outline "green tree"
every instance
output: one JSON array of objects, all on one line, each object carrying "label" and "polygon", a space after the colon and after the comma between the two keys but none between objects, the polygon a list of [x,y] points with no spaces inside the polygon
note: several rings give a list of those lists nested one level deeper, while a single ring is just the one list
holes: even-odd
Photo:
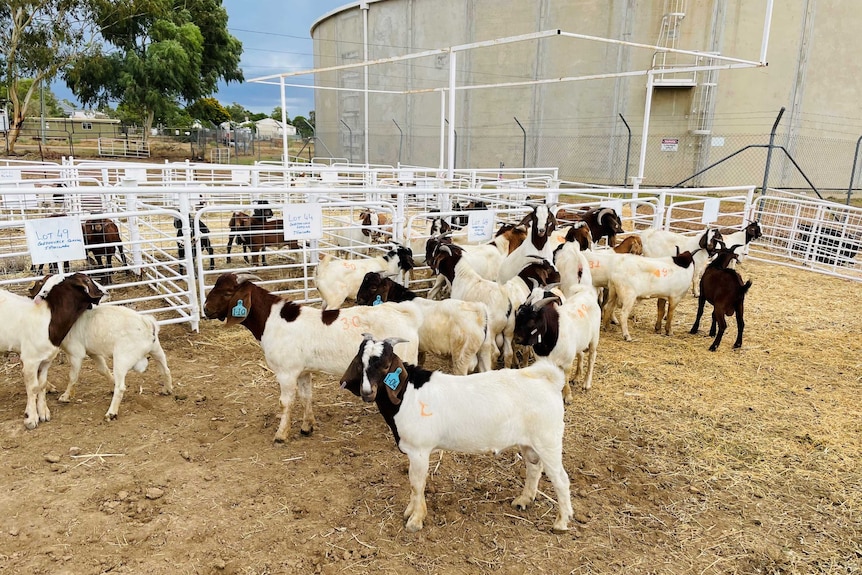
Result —
[{"label": "green tree", "polygon": [[104,45],[97,54],[81,59],[64,74],[67,84],[84,105],[103,103],[111,100],[118,101],[144,125],[144,134],[148,134],[154,118],[169,115],[179,102],[191,103],[216,91],[218,81],[243,81],[242,73],[238,66],[242,50],[241,43],[227,32],[227,13],[219,0],[91,0],[95,21],[101,29]]},{"label": "green tree", "polygon": [[266,118],[270,116],[264,113],[254,113],[249,116],[249,120],[252,122],[256,122]]},{"label": "green tree", "polygon": [[[272,112],[269,117],[278,121],[282,121],[282,106],[277,106]],[[289,116],[290,115],[286,115],[288,125],[289,124],[293,124]]]},{"label": "green tree", "polygon": [[313,122],[301,115],[298,115],[293,118],[292,124],[296,129],[298,134],[303,138],[309,138],[314,135]]},{"label": "green tree", "polygon": [[[13,151],[24,120],[42,84],[50,82],[62,70],[77,58],[93,48],[89,0],[4,0],[0,6],[0,78],[9,89],[7,96],[12,106],[10,121],[9,150]],[[32,81],[25,90],[21,87],[25,80]]]},{"label": "green tree", "polygon": [[215,98],[210,97],[199,99],[186,109],[189,115],[197,120],[204,121],[217,125],[229,120],[231,116],[227,109]]},{"label": "green tree", "polygon": [[243,106],[235,102],[225,108],[229,114],[231,121],[237,123],[242,123],[246,121],[246,118],[251,116],[251,112],[249,111]]}]

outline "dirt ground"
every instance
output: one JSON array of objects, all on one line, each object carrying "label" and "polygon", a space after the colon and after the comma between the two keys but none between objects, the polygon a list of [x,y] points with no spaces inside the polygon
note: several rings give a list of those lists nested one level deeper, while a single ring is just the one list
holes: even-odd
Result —
[{"label": "dirt ground", "polygon": [[[407,462],[375,408],[339,389],[336,376],[314,377],[316,427],[312,437],[301,436],[295,419],[289,443],[273,444],[278,412],[277,386],[257,343],[247,330],[205,320],[198,335],[178,326],[165,326],[161,334],[175,382],[175,397],[160,396],[156,369],[131,376],[118,421],[102,419],[110,400],[108,386],[86,361],[76,401],[66,405],[49,395],[52,420],[29,432],[23,426],[25,394],[19,365],[8,356],[0,370],[0,572],[42,574],[146,573],[150,574],[415,573],[837,574],[862,572],[862,449],[860,284],[748,260],[739,269],[755,282],[747,298],[745,342],[742,350],[731,350],[736,331],[732,323],[718,352],[710,354],[703,324],[700,335],[688,334],[697,304],[692,298],[680,303],[673,338],[652,333],[654,303],[638,304],[631,343],[623,342],[617,327],[603,333],[592,391],[578,393],[566,412],[564,462],[571,479],[576,519],[569,534],[553,534],[553,489],[544,477],[536,504],[524,513],[509,506],[523,482],[524,468],[513,451],[498,455],[433,454],[425,529],[415,535],[404,531],[402,513],[408,498]],[[54,365],[49,378],[63,390],[68,365]]]}]

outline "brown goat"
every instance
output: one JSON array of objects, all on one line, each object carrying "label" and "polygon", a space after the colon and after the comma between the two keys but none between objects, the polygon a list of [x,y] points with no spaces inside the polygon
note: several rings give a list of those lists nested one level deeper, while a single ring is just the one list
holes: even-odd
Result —
[{"label": "brown goat", "polygon": [[284,224],[282,219],[267,219],[262,215],[251,215],[242,223],[247,223],[247,227],[243,228],[237,227],[238,231],[242,230],[251,258],[251,264],[258,265],[259,258],[263,265],[267,265],[264,252],[267,247],[279,248],[286,247],[291,250],[301,249],[299,243],[295,240],[284,240]]},{"label": "brown goat", "polygon": [[738,258],[735,251],[741,244],[734,245],[729,249],[725,247],[724,243],[719,241],[719,246],[716,257],[707,267],[700,281],[700,291],[697,314],[690,334],[697,334],[706,301],[713,305],[712,321],[709,333],[709,337],[716,336],[708,351],[716,351],[719,346],[727,326],[726,317],[736,314],[737,336],[733,348],[739,348],[742,344],[744,325],[744,298],[752,284],[751,280],[744,283],[739,273],[735,270],[727,267],[730,263]]},{"label": "brown goat", "polygon": [[580,212],[573,212],[563,209],[558,210],[556,216],[558,220],[568,222],[584,221],[589,226],[592,238],[594,242],[598,243],[602,237],[606,237],[608,246],[613,247],[616,243],[616,235],[624,233],[620,217],[613,208],[607,207],[600,207],[596,208],[587,208]]},{"label": "brown goat", "polygon": [[229,221],[229,233],[227,247],[227,255],[226,262],[230,264],[231,260],[230,254],[234,241],[238,246],[242,246],[244,260],[248,262],[248,256],[245,255],[248,249],[248,237],[243,233],[251,227],[251,216],[243,212],[234,212]]},{"label": "brown goat", "polygon": [[[119,257],[125,267],[127,263],[118,226],[115,222],[107,218],[82,221],[83,237],[87,252],[92,254],[94,265],[99,268],[103,268],[102,257],[106,258],[104,267],[112,268],[112,258],[118,251]],[[107,283],[111,282],[110,272],[104,277]]]}]

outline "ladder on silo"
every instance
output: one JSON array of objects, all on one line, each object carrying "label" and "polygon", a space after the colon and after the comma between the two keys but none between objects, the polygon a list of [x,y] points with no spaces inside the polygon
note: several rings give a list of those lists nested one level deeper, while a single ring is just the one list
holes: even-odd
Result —
[{"label": "ladder on silo", "polygon": [[[654,75],[654,86],[679,88],[686,87],[694,87],[696,83],[695,72],[678,73],[673,70],[694,65],[694,57],[685,55],[660,51],[653,55],[652,69],[659,71]],[[679,45],[681,23],[685,17],[685,0],[665,0],[663,13],[657,46],[664,48],[677,49]]]}]

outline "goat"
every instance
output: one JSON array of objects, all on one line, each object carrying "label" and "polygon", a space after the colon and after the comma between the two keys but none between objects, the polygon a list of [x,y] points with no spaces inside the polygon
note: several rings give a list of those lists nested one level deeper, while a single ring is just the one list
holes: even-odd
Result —
[{"label": "goat", "polygon": [[[215,268],[214,251],[209,237],[211,232],[207,225],[201,220],[199,220],[200,242],[202,250],[206,251],[210,255],[208,268],[211,272]],[[177,237],[178,259],[182,262],[185,258],[185,242],[183,238],[182,221],[176,217],[174,220],[174,226],[177,230]],[[196,259],[197,255],[196,239],[198,234],[194,224],[194,217],[189,214],[190,239],[192,250],[192,257]],[[180,265],[184,267],[184,262]]]},{"label": "goat", "polygon": [[[733,346],[734,350],[742,346],[744,326],[744,298],[752,284],[751,279],[744,283],[739,273],[734,269],[729,268],[729,264],[738,259],[738,255],[734,251],[743,244],[737,244],[728,249],[723,243],[719,242],[719,249],[715,258],[706,268],[700,282],[700,293],[698,301],[698,311],[690,333],[697,334],[706,301],[713,305],[712,321],[709,333],[709,337],[716,336],[708,351],[717,351],[727,326],[726,317],[736,314],[737,332],[737,337]],[[718,329],[716,335],[716,325]]]},{"label": "goat", "polygon": [[762,237],[762,232],[758,221],[752,221],[740,230],[728,231],[721,231],[721,236],[725,245],[742,245],[746,251],[745,253],[735,254],[737,256],[731,260],[729,267],[735,268],[736,263],[743,260],[747,252],[748,243]]},{"label": "goat", "polygon": [[665,303],[667,303],[667,315],[664,332],[669,336],[673,335],[672,321],[676,306],[688,291],[694,271],[694,258],[691,252],[686,251],[671,257],[653,258],[628,254],[617,254],[618,259],[611,272],[609,279],[609,294],[603,310],[603,328],[608,328],[614,309],[618,301],[621,308],[620,320],[623,336],[626,341],[631,341],[628,326],[628,318],[636,301],[646,298],[658,298],[655,331],[660,332],[665,313]]},{"label": "goat", "polygon": [[103,296],[105,292],[90,278],[81,272],[69,276],[57,275],[51,277],[46,284],[49,288],[44,295],[38,293],[34,300],[0,289],[0,314],[4,319],[0,329],[0,349],[18,352],[21,360],[27,397],[27,404],[25,412],[25,428],[34,429],[41,422],[50,420],[51,415],[46,400],[48,369],[59,351],[61,343],[80,316]]},{"label": "goat", "polygon": [[495,344],[492,353],[492,365],[496,365],[498,357],[502,353],[505,367],[511,367],[513,358],[512,333],[514,326],[513,308],[506,286],[480,276],[465,257],[463,247],[454,244],[450,245],[443,244],[439,246],[438,252],[435,256],[432,268],[447,279],[451,287],[451,298],[484,303],[488,309],[488,320],[489,336]]},{"label": "goat", "polygon": [[109,285],[112,281],[110,269],[112,268],[112,258],[117,254],[123,266],[128,266],[118,226],[115,222],[107,218],[102,218],[93,220],[82,221],[82,227],[85,249],[93,256],[95,267],[102,268],[102,258],[105,257],[105,266],[109,271],[103,278]]},{"label": "goat", "polygon": [[527,469],[523,491],[511,504],[517,509],[525,509],[535,498],[542,470],[554,485],[559,509],[553,527],[555,531],[566,531],[573,514],[568,476],[562,464],[562,450],[564,430],[564,408],[561,396],[563,372],[551,362],[543,360],[520,370],[502,370],[460,376],[425,370],[405,362],[394,353],[393,346],[403,342],[395,337],[379,341],[366,333],[359,345],[357,353],[341,378],[341,386],[367,402],[374,402],[393,434],[397,447],[408,456],[411,496],[404,514],[407,532],[415,532],[422,529],[427,513],[425,487],[431,451],[442,449],[469,453],[496,452],[518,445]]},{"label": "goat", "polygon": [[378,305],[387,301],[416,306],[422,317],[422,322],[419,327],[419,363],[424,364],[423,356],[427,353],[451,357],[451,373],[463,375],[473,370],[486,371],[491,369],[492,344],[487,331],[487,309],[483,303],[450,299],[439,301],[423,298],[392,280],[376,272],[368,272],[365,277],[356,296],[356,305]]},{"label": "goat", "polygon": [[590,389],[594,370],[601,325],[601,313],[593,286],[568,297],[564,304],[560,297],[537,287],[515,313],[514,343],[532,347],[537,356],[546,357],[565,372],[566,380],[563,391],[565,403],[570,403],[573,398],[570,385],[572,364],[577,359],[577,368],[573,378],[578,378],[582,370],[580,359],[585,349],[589,352],[583,386],[585,391]]},{"label": "goat", "polygon": [[362,333],[366,331],[400,337],[410,341],[401,346],[401,353],[413,363],[418,359],[418,327],[422,317],[413,309],[401,308],[394,304],[322,311],[314,307],[297,304],[271,293],[250,281],[258,278],[249,274],[224,273],[220,275],[204,302],[204,313],[207,318],[225,321],[228,327],[240,323],[249,330],[261,344],[268,367],[274,372],[280,386],[281,419],[274,438],[276,442],[286,442],[290,421],[290,409],[298,388],[300,401],[303,406],[302,434],[311,435],[314,425],[311,372],[321,372],[338,375],[348,367],[353,357],[353,350],[362,339]]},{"label": "goat", "polygon": [[671,257],[681,251],[688,251],[695,255],[693,272],[691,280],[691,293],[697,297],[699,289],[699,281],[709,258],[714,252],[717,240],[722,239],[721,233],[716,229],[707,228],[703,233],[689,236],[665,230],[652,228],[640,232],[643,255],[650,258]]},{"label": "goat", "polygon": [[582,221],[588,225],[593,242],[598,243],[602,237],[607,238],[607,245],[613,248],[616,244],[616,235],[624,233],[621,218],[612,207],[598,207],[596,208],[585,208],[579,212],[573,212],[563,209],[559,209],[556,214],[558,220],[573,222]]},{"label": "goat", "polygon": [[[517,232],[511,229],[512,235],[508,235],[508,230],[498,234],[491,243],[475,245],[460,245],[464,257],[470,265],[482,278],[492,280],[496,278],[499,272],[500,265],[506,256],[510,239],[516,236]],[[429,290],[428,296],[431,300],[439,297],[447,280],[445,276],[439,275],[435,263],[437,253],[441,245],[453,245],[450,234],[432,237],[426,243],[426,263],[437,276],[434,286]]]},{"label": "goat", "polygon": [[318,264],[315,269],[314,274],[315,285],[321,297],[323,310],[340,308],[347,298],[355,296],[366,274],[371,271],[378,271],[393,275],[412,269],[414,265],[411,249],[395,243],[395,247],[384,254],[373,258],[353,260],[340,259],[328,253],[321,254]]},{"label": "goat", "polygon": [[581,251],[591,249],[592,245],[592,236],[588,226],[585,222],[575,222],[575,223],[562,226],[556,229],[553,234],[553,241],[556,250],[562,244],[566,242],[573,242],[578,244]]},{"label": "goat", "polygon": [[[460,210],[471,211],[487,210],[488,208],[486,202],[477,200],[470,200],[466,202],[456,203],[455,208]],[[459,214],[452,217],[452,224],[461,228],[468,226],[469,216],[466,214]]]},{"label": "goat", "polygon": [[245,237],[252,265],[257,266],[260,261],[265,267],[266,263],[265,251],[267,247],[280,248],[285,247],[289,250],[300,250],[300,243],[296,240],[286,240],[284,236],[284,223],[282,219],[267,219],[267,214],[272,215],[272,210],[267,209],[256,209],[246,222],[248,227],[242,230],[242,235]]},{"label": "goat", "polygon": [[229,221],[229,230],[228,241],[226,249],[228,255],[226,259],[226,263],[231,263],[231,259],[230,255],[234,241],[237,245],[242,247],[243,255],[244,260],[248,263],[248,257],[246,253],[248,250],[248,239],[244,232],[251,227],[251,216],[243,212],[234,212]]},{"label": "goat", "polygon": [[[109,421],[115,419],[126,388],[125,377],[130,370],[144,372],[148,363],[147,357],[151,355],[158,365],[163,381],[162,394],[169,395],[173,393],[171,373],[167,365],[166,357],[158,339],[159,325],[152,316],[142,315],[129,308],[118,306],[95,305],[90,309],[84,311],[61,342],[60,347],[70,359],[69,383],[64,393],[57,400],[66,404],[73,398],[83,359],[88,356],[94,359],[97,371],[111,381],[113,388],[113,397],[105,418]],[[44,298],[52,290],[42,291],[51,276],[47,276],[33,284],[28,291],[32,298],[41,293]],[[112,357],[113,372],[107,367],[106,357]]]},{"label": "goat", "polygon": [[510,253],[506,257],[500,265],[497,281],[502,284],[513,278],[528,263],[528,256],[537,255],[547,260],[552,260],[554,250],[557,246],[550,240],[557,224],[555,217],[545,204],[538,204],[518,225],[527,227],[529,236],[523,243]]}]

